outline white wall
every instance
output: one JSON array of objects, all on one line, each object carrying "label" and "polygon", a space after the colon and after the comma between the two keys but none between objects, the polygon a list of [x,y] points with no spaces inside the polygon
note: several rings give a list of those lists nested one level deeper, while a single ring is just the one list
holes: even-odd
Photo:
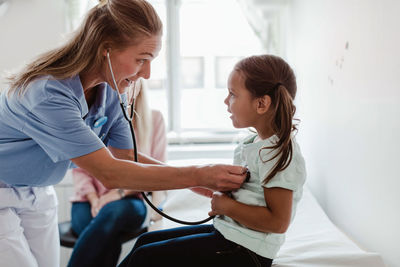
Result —
[{"label": "white wall", "polygon": [[39,54],[58,45],[62,38],[61,34],[65,32],[65,13],[63,0],[8,0],[8,8],[5,14],[0,17],[0,73],[2,77],[0,79],[0,88],[4,88],[5,84],[5,80],[3,77],[3,72],[13,70],[21,67],[22,65],[35,57]]},{"label": "white wall", "polygon": [[399,21],[400,1],[392,0],[293,0],[290,9],[290,27],[287,50],[289,62],[294,66],[298,80],[298,116],[302,119],[299,137],[307,161],[309,185],[330,218],[346,233],[364,249],[381,253],[388,267],[400,266],[399,242],[400,236],[400,190],[399,154],[400,150],[399,132],[400,128],[400,29]]}]

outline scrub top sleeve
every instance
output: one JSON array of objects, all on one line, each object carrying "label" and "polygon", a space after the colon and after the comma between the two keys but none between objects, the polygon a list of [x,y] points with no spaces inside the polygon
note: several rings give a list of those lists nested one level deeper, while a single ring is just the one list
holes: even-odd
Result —
[{"label": "scrub top sleeve", "polygon": [[23,129],[24,133],[29,136],[46,152],[53,162],[63,161],[85,155],[93,152],[105,147],[103,143],[89,127],[85,123],[83,119],[79,101],[65,94],[59,93],[49,96],[34,107],[26,114],[26,118]]},{"label": "scrub top sleeve", "polygon": [[133,143],[130,131],[130,127],[128,123],[125,119],[122,114],[121,114],[116,121],[115,121],[110,129],[108,136],[109,140],[108,141],[108,145],[115,148],[120,149],[133,149]]}]

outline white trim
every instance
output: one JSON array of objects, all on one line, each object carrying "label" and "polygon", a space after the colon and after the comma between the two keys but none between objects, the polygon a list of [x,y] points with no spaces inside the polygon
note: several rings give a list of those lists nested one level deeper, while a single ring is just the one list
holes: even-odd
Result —
[{"label": "white trim", "polygon": [[174,160],[189,159],[201,159],[199,158],[206,159],[204,158],[210,159],[221,158],[229,160],[229,159],[233,159],[233,152],[237,144],[233,143],[229,144],[200,144],[202,145],[197,144],[177,145],[169,145],[167,150],[168,154],[168,161]]},{"label": "white trim", "polygon": [[180,39],[179,22],[180,18],[179,14],[181,2],[180,0],[171,0],[165,1],[166,5],[167,35],[167,48],[166,52],[167,62],[167,88],[168,110],[169,115],[168,120],[169,130],[173,130],[179,132],[181,131],[180,113],[181,111],[180,76],[179,77],[180,69]]},{"label": "white trim", "polygon": [[167,136],[169,144],[217,144],[236,143],[240,140],[247,136],[250,132],[247,130],[225,131],[226,132],[217,131],[210,129],[202,129],[200,130],[186,131],[176,132],[172,131],[168,132]]},{"label": "white trim", "polygon": [[0,0],[0,17],[2,17],[6,13],[9,6],[9,1],[7,0]]}]

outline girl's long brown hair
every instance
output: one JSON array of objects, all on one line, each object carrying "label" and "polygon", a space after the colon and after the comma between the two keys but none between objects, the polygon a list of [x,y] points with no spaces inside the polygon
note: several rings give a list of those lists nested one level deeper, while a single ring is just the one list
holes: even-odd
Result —
[{"label": "girl's long brown hair", "polygon": [[50,75],[57,79],[63,79],[72,77],[82,72],[99,69],[105,60],[103,53],[106,48],[122,48],[128,45],[134,45],[138,43],[145,37],[149,37],[162,34],[162,22],[153,7],[149,3],[144,0],[102,0],[99,4],[90,10],[80,28],[79,27],[68,42],[60,47],[43,54],[31,63],[26,66],[20,73],[8,77],[10,85],[8,92],[9,95],[17,91],[19,95],[23,95],[29,83],[41,76],[46,75]]},{"label": "girl's long brown hair", "polygon": [[[261,97],[267,94],[271,99],[271,110],[273,119],[272,124],[273,131],[279,139],[273,146],[260,148],[259,155],[263,162],[267,162],[279,157],[273,168],[263,182],[265,183],[275,176],[278,172],[283,170],[288,167],[292,159],[293,151],[292,132],[297,130],[296,126],[293,122],[296,108],[293,102],[297,90],[296,79],[293,71],[289,65],[281,58],[273,55],[262,55],[245,58],[236,64],[235,70],[241,72],[245,78],[245,86],[251,93],[255,97]],[[261,156],[262,149],[272,149],[277,151],[272,158],[264,161]]]}]

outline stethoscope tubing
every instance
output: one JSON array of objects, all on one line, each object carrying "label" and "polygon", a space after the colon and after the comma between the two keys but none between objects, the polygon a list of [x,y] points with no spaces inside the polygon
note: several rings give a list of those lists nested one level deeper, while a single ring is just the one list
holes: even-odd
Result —
[{"label": "stethoscope tubing", "polygon": [[[215,216],[211,216],[203,220],[199,221],[194,221],[192,222],[180,220],[170,216],[166,214],[153,205],[153,203],[149,200],[144,192],[141,192],[143,198],[146,202],[152,209],[162,216],[174,222],[187,225],[196,225],[205,223],[213,219],[214,219]],[[133,148],[134,154],[134,161],[138,163],[138,156],[136,146],[136,139],[135,132],[133,128],[133,124],[126,113],[125,107],[123,103],[120,103],[121,108],[124,115],[125,120],[127,120],[129,124],[129,127],[131,131],[132,140],[134,149]]]},{"label": "stethoscope tubing", "polygon": [[[115,89],[117,92],[119,99],[122,112],[125,119],[129,124],[134,150],[134,161],[138,163],[138,158],[136,140],[135,133],[132,120],[134,115],[134,106],[132,103],[131,110],[130,118],[126,112],[126,107],[124,104],[118,88],[112,68],[109,52],[107,50],[107,56],[108,64],[113,82]],[[144,192],[141,192],[143,198],[146,202],[151,208],[162,216],[174,222],[185,225],[197,225],[205,223],[213,219],[216,216],[211,216],[205,219],[198,221],[185,221],[177,219],[166,214],[160,210],[149,200]]]},{"label": "stethoscope tubing", "polygon": [[[166,214],[153,205],[153,203],[149,200],[144,192],[141,192],[143,198],[146,202],[151,208],[162,216],[174,222],[185,225],[197,225],[205,223],[213,219],[216,216],[211,216],[202,220],[198,221],[185,221],[178,219],[177,219]],[[134,161],[138,163],[138,156],[136,147],[136,139],[133,125],[132,120],[129,120],[129,118],[124,107],[124,103],[120,103],[121,108],[125,119],[128,121],[130,128],[134,149]]]}]

